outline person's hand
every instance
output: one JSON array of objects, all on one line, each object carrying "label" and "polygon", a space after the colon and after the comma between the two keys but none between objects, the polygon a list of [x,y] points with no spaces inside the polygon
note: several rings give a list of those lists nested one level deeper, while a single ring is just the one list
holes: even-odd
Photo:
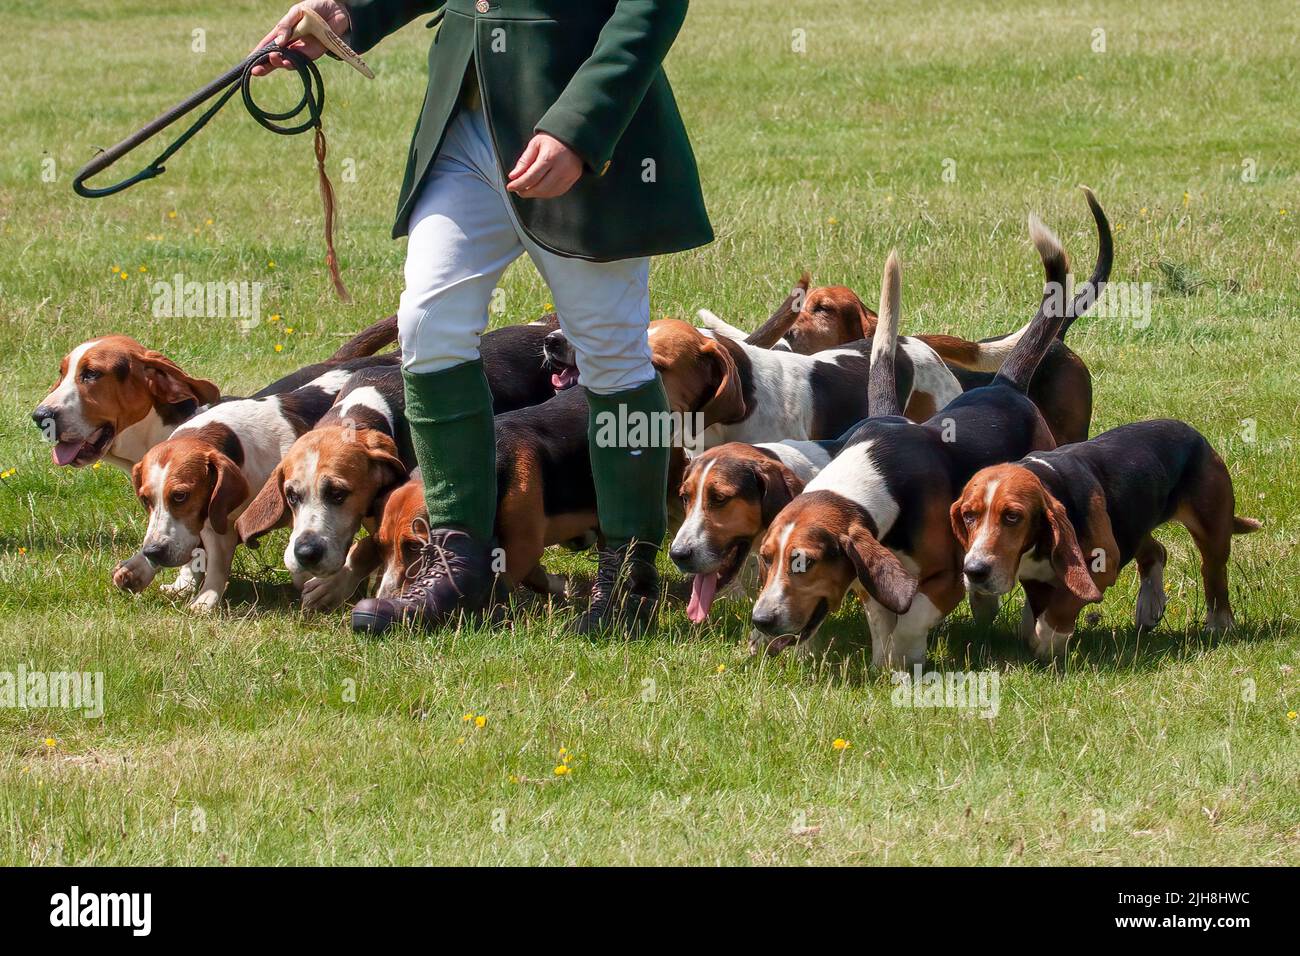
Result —
[{"label": "person's hand", "polygon": [[558,197],[566,193],[583,174],[583,162],[574,150],[556,138],[545,133],[536,133],[508,175],[507,190],[515,193],[522,198],[539,199]]},{"label": "person's hand", "polygon": [[[280,21],[253,49],[259,49],[273,42],[283,45],[301,18],[303,8],[316,12],[337,35],[345,37],[351,26],[350,18],[345,8],[335,0],[304,0],[294,4]],[[308,37],[294,42],[290,47],[314,61],[326,52],[324,47],[315,37]],[[253,70],[253,76],[263,76],[277,69],[292,67],[290,60],[275,52]]]}]

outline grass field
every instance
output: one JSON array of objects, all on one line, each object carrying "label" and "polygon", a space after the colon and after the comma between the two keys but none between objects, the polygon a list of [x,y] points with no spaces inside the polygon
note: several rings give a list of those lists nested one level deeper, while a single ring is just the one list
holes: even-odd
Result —
[{"label": "grass field", "polygon": [[[1168,528],[1170,612],[1154,633],[1134,633],[1135,574],[1128,570],[1077,641],[1064,675],[1035,666],[1013,638],[1018,596],[990,635],[974,627],[964,606],[938,632],[930,655],[937,668],[997,668],[1003,697],[997,718],[893,707],[887,678],[744,654],[745,609],[732,601],[700,632],[674,606],[654,639],[598,646],[565,634],[564,619],[521,609],[510,626],[374,642],[354,638],[342,617],[304,618],[285,597],[278,545],[240,554],[228,609],[195,618],[155,589],[137,598],[112,590],[108,570],[139,544],[145,516],[116,469],[58,470],[28,417],[70,347],[99,333],[128,333],[237,395],[332,351],[343,335],[395,309],[404,247],[387,237],[408,136],[421,100],[428,33],[418,21],[369,54],[375,82],[328,63],[326,125],[342,217],[340,252],[356,305],[337,304],[324,277],[310,140],[270,136],[233,104],[152,183],[94,203],[73,196],[71,176],[86,159],[236,62],[282,12],[278,3],[6,0],[5,81],[0,97],[0,366],[0,668],[104,672],[106,714],[96,720],[59,710],[0,710],[0,864],[505,863],[1300,864],[1300,662],[1296,363],[1300,293],[1300,139],[1294,122],[1300,9],[1266,0],[1232,11],[1215,2],[1006,3],[696,0],[668,67],[695,143],[718,238],[710,247],[656,261],[651,283],[655,315],[690,316],[703,305],[746,327],[763,319],[801,269],[874,295],[886,251],[896,245],[905,261],[903,330],[985,335],[1012,329],[1033,311],[1042,278],[1023,223],[1032,209],[1058,230],[1081,273],[1091,266],[1096,240],[1076,183],[1094,186],[1116,227],[1116,280],[1153,284],[1151,324],[1085,318],[1069,337],[1095,374],[1094,432],[1142,417],[1179,416],[1203,430],[1229,462],[1241,513],[1265,520],[1263,532],[1236,540],[1231,574],[1238,629],[1206,640],[1196,556],[1184,531]],[[193,280],[264,282],[263,324],[243,334],[231,320],[154,319],[150,283],[178,272]],[[548,306],[548,292],[526,262],[506,274],[504,323],[531,320]],[[843,635],[866,626],[848,605],[829,625]],[[192,53],[193,30],[205,30],[206,53]],[[590,574],[587,558],[558,564]]]}]

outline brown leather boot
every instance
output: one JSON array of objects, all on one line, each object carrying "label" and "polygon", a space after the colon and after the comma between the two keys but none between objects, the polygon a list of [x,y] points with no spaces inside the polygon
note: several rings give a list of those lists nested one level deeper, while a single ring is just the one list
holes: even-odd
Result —
[{"label": "brown leather boot", "polygon": [[484,610],[491,596],[494,582],[489,545],[478,542],[468,532],[455,528],[437,528],[430,532],[429,539],[422,548],[417,570],[399,598],[365,598],[354,607],[351,618],[353,631],[379,635],[398,625],[408,625],[424,630],[437,629],[459,613],[474,613]]},{"label": "brown leather boot", "polygon": [[659,546],[648,542],[634,542],[616,549],[601,549],[598,553],[598,572],[592,588],[589,607],[574,626],[578,634],[631,638],[639,637],[653,626],[660,598],[659,576],[654,562]]}]

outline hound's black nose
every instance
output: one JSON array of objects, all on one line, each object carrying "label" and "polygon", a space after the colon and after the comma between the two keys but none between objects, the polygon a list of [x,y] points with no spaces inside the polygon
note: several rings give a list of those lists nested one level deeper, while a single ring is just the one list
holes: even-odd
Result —
[{"label": "hound's black nose", "polygon": [[294,555],[298,562],[305,567],[315,566],[324,556],[326,551],[325,541],[316,534],[306,534],[299,537],[295,543],[293,549]]},{"label": "hound's black nose", "polygon": [[992,566],[990,562],[986,560],[968,560],[963,567],[964,574],[972,583],[980,583],[986,581],[992,570]]}]

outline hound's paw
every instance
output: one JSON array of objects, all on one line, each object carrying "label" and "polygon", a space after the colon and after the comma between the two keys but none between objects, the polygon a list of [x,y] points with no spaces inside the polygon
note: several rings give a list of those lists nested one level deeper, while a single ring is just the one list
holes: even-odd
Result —
[{"label": "hound's paw", "polygon": [[197,596],[186,608],[190,611],[199,614],[207,614],[216,610],[220,603],[221,595],[214,591],[204,591]]},{"label": "hound's paw", "polygon": [[1216,635],[1224,633],[1235,625],[1235,620],[1231,611],[1222,609],[1208,612],[1204,628],[1205,634]]},{"label": "hound's paw", "polygon": [[1156,627],[1163,618],[1167,604],[1167,596],[1160,586],[1150,586],[1144,581],[1141,585],[1135,606],[1135,622],[1137,627],[1147,629]]},{"label": "hound's paw", "polygon": [[343,604],[352,595],[357,583],[346,569],[345,569],[325,577],[314,577],[305,582],[302,588],[302,606],[305,611],[322,612],[334,610]]},{"label": "hound's paw", "polygon": [[141,557],[128,559],[117,564],[112,573],[112,582],[117,588],[134,593],[138,593],[144,590],[151,582],[154,576],[153,567],[144,559]]},{"label": "hound's paw", "polygon": [[170,596],[177,597],[185,595],[195,590],[198,582],[186,566],[174,581],[160,586],[159,590]]}]

